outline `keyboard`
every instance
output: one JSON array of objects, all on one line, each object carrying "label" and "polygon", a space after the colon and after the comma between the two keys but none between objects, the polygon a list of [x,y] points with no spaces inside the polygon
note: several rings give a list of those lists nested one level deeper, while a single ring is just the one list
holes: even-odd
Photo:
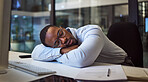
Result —
[{"label": "keyboard", "polygon": [[40,67],[26,63],[18,61],[9,61],[9,67],[19,70],[20,70],[27,73],[38,76],[41,75],[49,74],[56,73],[56,71],[52,71],[52,70]]}]

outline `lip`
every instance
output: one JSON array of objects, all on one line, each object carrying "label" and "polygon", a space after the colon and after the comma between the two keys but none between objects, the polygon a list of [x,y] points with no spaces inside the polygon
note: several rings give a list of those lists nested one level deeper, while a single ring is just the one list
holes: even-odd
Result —
[{"label": "lip", "polygon": [[73,41],[71,38],[70,41],[69,45],[72,45]]},{"label": "lip", "polygon": [[70,38],[67,42],[67,45],[70,46],[73,42],[72,38],[71,40]]}]

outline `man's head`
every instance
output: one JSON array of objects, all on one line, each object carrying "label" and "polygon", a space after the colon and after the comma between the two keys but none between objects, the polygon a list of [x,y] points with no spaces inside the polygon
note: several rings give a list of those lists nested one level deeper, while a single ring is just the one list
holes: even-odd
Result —
[{"label": "man's head", "polygon": [[41,30],[40,35],[40,39],[43,45],[47,46],[48,47],[58,48],[61,47],[68,47],[73,45],[77,43],[77,41],[72,34],[65,29],[66,28],[60,27],[59,27],[51,25],[48,25],[46,26]]}]

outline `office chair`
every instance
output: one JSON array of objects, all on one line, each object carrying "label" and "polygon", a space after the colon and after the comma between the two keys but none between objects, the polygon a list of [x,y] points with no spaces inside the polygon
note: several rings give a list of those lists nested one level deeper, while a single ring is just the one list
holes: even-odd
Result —
[{"label": "office chair", "polygon": [[138,28],[134,23],[126,22],[120,22],[118,23],[112,24],[109,29],[107,36],[107,37],[117,45],[123,49],[131,59],[131,60],[136,67],[143,67],[143,51],[142,42],[140,36],[140,32],[139,34]]}]

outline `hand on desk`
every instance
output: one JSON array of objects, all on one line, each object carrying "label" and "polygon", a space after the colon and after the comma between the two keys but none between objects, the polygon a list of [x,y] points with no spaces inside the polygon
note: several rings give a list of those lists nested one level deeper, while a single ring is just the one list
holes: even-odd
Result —
[{"label": "hand on desk", "polygon": [[73,46],[62,48],[60,51],[61,54],[68,53],[70,51],[79,47],[79,45],[73,45]]}]

